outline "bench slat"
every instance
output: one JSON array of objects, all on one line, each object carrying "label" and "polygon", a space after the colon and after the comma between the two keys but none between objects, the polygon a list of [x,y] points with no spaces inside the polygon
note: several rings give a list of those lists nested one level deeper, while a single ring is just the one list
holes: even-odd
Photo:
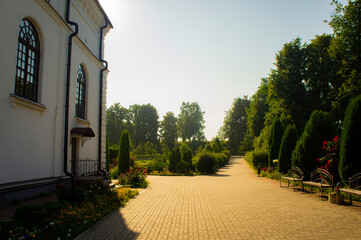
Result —
[{"label": "bench slat", "polygon": [[348,194],[352,194],[356,195],[361,196],[361,192],[360,190],[350,189],[349,189],[342,188],[338,190],[341,192],[348,193]]},{"label": "bench slat", "polygon": [[306,185],[317,187],[322,187],[320,186],[325,187],[332,187],[332,185],[328,184],[324,184],[320,185],[322,184],[318,182],[307,181],[304,181],[303,184]]},{"label": "bench slat", "polygon": [[301,181],[301,179],[289,177],[281,177],[282,179],[292,181]]}]

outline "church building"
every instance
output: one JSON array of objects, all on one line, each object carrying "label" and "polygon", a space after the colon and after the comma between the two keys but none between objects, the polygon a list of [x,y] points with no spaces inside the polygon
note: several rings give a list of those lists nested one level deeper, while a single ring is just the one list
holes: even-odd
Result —
[{"label": "church building", "polygon": [[68,184],[75,178],[95,174],[105,174],[105,128],[106,94],[108,63],[103,59],[104,39],[112,25],[98,0],[1,0],[0,5],[0,44],[1,50],[0,63],[0,204],[42,194],[54,190],[57,184]]}]

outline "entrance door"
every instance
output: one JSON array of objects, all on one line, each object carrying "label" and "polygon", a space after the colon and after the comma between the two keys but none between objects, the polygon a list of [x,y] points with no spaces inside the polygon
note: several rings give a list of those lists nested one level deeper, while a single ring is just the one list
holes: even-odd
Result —
[{"label": "entrance door", "polygon": [[78,143],[77,138],[71,138],[71,147],[72,145],[71,150],[71,173],[76,176],[77,168],[77,157],[78,145],[77,147]]}]

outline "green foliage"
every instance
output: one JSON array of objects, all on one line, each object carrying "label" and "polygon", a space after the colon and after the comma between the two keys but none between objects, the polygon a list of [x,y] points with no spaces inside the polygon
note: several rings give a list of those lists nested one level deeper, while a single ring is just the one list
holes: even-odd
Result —
[{"label": "green foliage", "polygon": [[221,130],[222,134],[221,134],[224,139],[228,139],[230,151],[234,154],[237,154],[240,143],[243,141],[245,136],[247,132],[247,118],[246,109],[250,106],[250,101],[246,95],[242,98],[237,98],[234,100],[232,108],[226,114]]},{"label": "green foliage", "polygon": [[135,105],[130,106],[131,121],[133,122],[134,130],[133,144],[136,146],[149,142],[154,145],[158,145],[157,133],[158,135],[158,125],[159,127],[158,119],[159,117],[156,108],[150,104],[143,105],[139,105],[135,104]]},{"label": "green foliage", "polygon": [[171,151],[174,147],[178,139],[177,119],[173,113],[171,112],[167,112],[165,116],[164,115],[163,120],[160,125],[160,135],[161,139],[167,148]]},{"label": "green foliage", "polygon": [[196,166],[197,166],[197,170],[202,173],[211,174],[215,172],[216,168],[216,159],[215,155],[209,152],[205,151],[198,156],[198,160]]},{"label": "green foliage", "polygon": [[252,150],[253,148],[253,144],[254,136],[250,133],[248,131],[244,137],[244,138],[239,147],[239,148],[238,152],[242,155],[243,155],[247,154],[245,153]]},{"label": "green foliage", "polygon": [[217,136],[212,142],[212,148],[215,153],[219,153],[222,152],[223,149],[222,146],[220,139]]},{"label": "green foliage", "polygon": [[[186,165],[186,171],[195,170],[193,169],[192,160],[192,154],[191,149],[187,149],[186,151],[182,153],[182,159]],[[184,173],[184,172],[185,171],[181,172]]]},{"label": "green foliage", "polygon": [[292,157],[292,152],[295,148],[297,140],[298,140],[298,136],[296,127],[293,125],[288,125],[285,130],[282,139],[278,158],[279,162],[278,161],[279,172],[282,173],[286,173],[288,170],[292,165],[291,159]]},{"label": "green foliage", "polygon": [[180,108],[180,113],[178,116],[178,127],[180,135],[181,139],[182,137],[183,142],[188,140],[189,142],[202,140],[205,138],[204,135],[204,113],[197,102],[190,103],[188,102],[183,102],[181,107]]},{"label": "green foliage", "polygon": [[131,169],[122,174],[119,175],[118,180],[118,184],[120,184],[132,187],[133,188],[147,188],[149,184],[149,183],[146,179],[148,174],[146,170],[135,168],[136,169]]},{"label": "green foliage", "polygon": [[163,170],[163,169],[167,167],[167,164],[166,157],[162,155],[158,155],[154,160],[150,161],[147,166],[147,171],[150,173],[154,171],[158,171],[159,172]]},{"label": "green foliage", "polygon": [[175,147],[172,151],[169,158],[169,170],[172,172],[176,172],[177,168],[178,162],[180,162],[182,158],[181,157],[180,149],[179,147]]},{"label": "green foliage", "polygon": [[261,166],[259,167],[264,167],[268,166],[268,155],[269,155],[267,151],[265,150],[257,150],[253,151],[250,157],[251,157],[250,161],[254,167]]},{"label": "green foliage", "polygon": [[255,137],[259,136],[264,126],[266,112],[268,112],[269,106],[267,102],[268,90],[268,80],[267,78],[263,78],[262,80],[261,78],[261,84],[255,94],[251,96],[250,102],[250,106],[246,109],[247,117],[247,125],[249,132],[253,134]]},{"label": "green foliage", "polygon": [[131,126],[129,110],[125,108],[118,103],[115,103],[106,110],[106,134],[108,138],[110,146],[115,144],[119,146],[119,142],[122,131],[128,129],[128,130],[132,128]]},{"label": "green foliage", "polygon": [[304,85],[305,59],[304,48],[302,48],[301,39],[297,37],[296,39],[284,45],[281,51],[276,54],[276,64],[275,62],[276,69],[272,71],[269,77],[269,84],[268,101],[270,108],[270,112],[266,115],[270,120],[277,116],[283,121],[286,119],[293,121],[298,129],[301,129],[306,119],[307,113],[305,115],[305,108],[307,105],[305,101],[306,95],[306,90]]},{"label": "green foliage", "polygon": [[297,140],[296,146],[292,154],[292,165],[300,167],[303,171],[305,176],[308,177],[310,173],[318,167],[318,163],[317,159],[323,156],[323,151],[322,147],[325,140],[331,140],[335,134],[335,125],[329,113],[315,110],[310,117],[309,121],[307,122],[303,133],[298,141]]},{"label": "green foliage", "polygon": [[109,175],[110,179],[117,179],[117,178],[119,174],[118,168],[117,166],[115,167],[110,169]]},{"label": "green foliage", "polygon": [[273,121],[273,122],[271,126],[271,133],[269,143],[269,153],[268,162],[270,167],[273,166],[273,162],[272,162],[274,159],[278,159],[279,153],[280,148],[283,135],[284,131],[284,127],[283,127],[281,122],[279,118],[276,117]]},{"label": "green foliage", "polygon": [[188,164],[184,161],[182,160],[178,162],[176,166],[176,171],[174,172],[179,173],[185,173],[189,171]]},{"label": "green foliage", "polygon": [[345,181],[350,177],[360,172],[361,168],[360,154],[361,142],[361,126],[360,122],[361,116],[361,95],[351,101],[347,108],[345,115],[345,118],[343,122],[343,127],[342,131],[340,148],[340,152],[339,173],[342,180]]},{"label": "green foliage", "polygon": [[126,130],[122,132],[122,133],[120,141],[118,159],[118,171],[121,173],[123,173],[130,169],[130,149],[129,136],[127,131]]},{"label": "green foliage", "polygon": [[111,162],[110,154],[109,145],[109,141],[106,135],[106,171],[109,172],[109,166]]}]

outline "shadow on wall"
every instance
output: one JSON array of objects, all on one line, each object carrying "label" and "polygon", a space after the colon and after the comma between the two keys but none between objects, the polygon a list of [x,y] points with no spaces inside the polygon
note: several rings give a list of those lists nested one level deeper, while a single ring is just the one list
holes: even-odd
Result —
[{"label": "shadow on wall", "polygon": [[117,210],[107,216],[102,220],[92,227],[74,239],[79,240],[99,239],[103,240],[104,239],[131,240],[136,239],[139,233],[133,231],[129,229],[122,215],[119,210]]}]

